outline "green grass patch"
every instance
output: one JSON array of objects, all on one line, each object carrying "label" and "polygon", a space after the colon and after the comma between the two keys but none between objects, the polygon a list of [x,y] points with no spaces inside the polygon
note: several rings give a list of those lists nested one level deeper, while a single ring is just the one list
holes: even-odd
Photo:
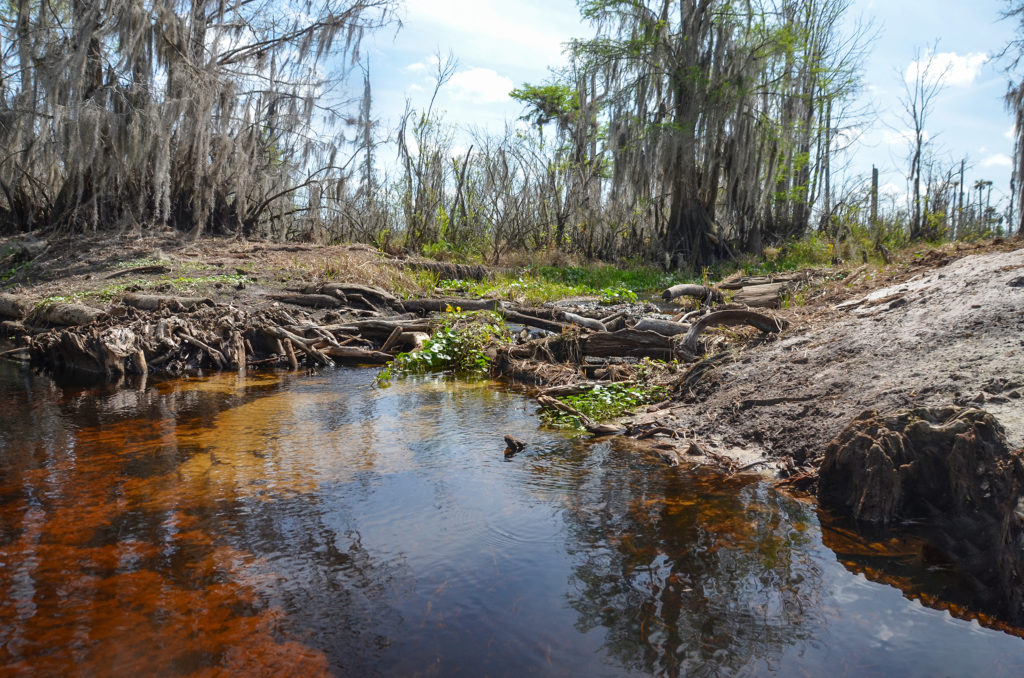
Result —
[{"label": "green grass patch", "polygon": [[555,267],[547,266],[533,269],[533,274],[539,279],[556,283],[580,286],[595,290],[601,290],[611,288],[623,288],[639,293],[663,290],[676,284],[693,281],[694,276],[685,272],[667,273],[660,269],[652,267],[639,267],[624,269],[608,265],[582,267]]},{"label": "green grass patch", "polygon": [[473,281],[445,279],[437,280],[431,286],[442,294],[453,296],[500,298],[530,304],[538,304],[576,297],[596,297],[602,304],[636,303],[639,297],[637,293],[647,291],[644,287],[630,287],[626,282],[616,281],[606,286],[597,287],[581,283],[541,276],[529,270],[517,276],[504,276],[482,281]]}]

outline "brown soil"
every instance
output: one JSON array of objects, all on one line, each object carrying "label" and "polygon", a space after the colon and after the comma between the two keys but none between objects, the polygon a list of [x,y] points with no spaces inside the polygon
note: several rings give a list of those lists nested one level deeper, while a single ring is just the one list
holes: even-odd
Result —
[{"label": "brown soil", "polygon": [[[809,291],[807,304],[781,312],[791,322],[789,329],[772,341],[757,340],[734,346],[721,363],[690,379],[690,385],[670,408],[636,417],[635,423],[655,422],[668,428],[685,430],[705,448],[749,463],[761,459],[787,473],[816,468],[827,445],[851,421],[866,410],[890,411],[927,406],[972,405],[991,412],[1005,429],[1011,446],[1024,445],[1024,249],[1018,241],[904,253],[905,263]],[[665,442],[682,452],[691,442]]]},{"label": "brown soil", "polygon": [[[265,294],[331,279],[345,279],[411,293],[425,292],[416,278],[401,263],[369,246],[360,244],[327,246],[304,243],[284,243],[227,239],[202,239],[192,243],[171,231],[142,237],[133,235],[113,236],[106,234],[49,240],[47,250],[28,266],[19,266],[10,279],[0,283],[0,292],[22,294],[35,300],[86,293],[83,303],[102,306],[102,291],[120,292],[120,285],[135,283],[145,291],[153,293],[197,293],[221,301],[233,301],[238,305],[262,304]],[[241,276],[247,277],[244,287],[208,279],[218,276]],[[21,238],[0,238],[0,261]],[[139,268],[162,265],[167,271],[133,271]],[[10,271],[0,270],[0,276],[6,277]]]}]

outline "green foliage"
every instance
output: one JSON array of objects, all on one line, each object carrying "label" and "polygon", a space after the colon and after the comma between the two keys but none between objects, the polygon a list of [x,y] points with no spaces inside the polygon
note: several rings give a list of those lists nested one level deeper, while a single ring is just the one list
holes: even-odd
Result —
[{"label": "green foliage", "polygon": [[585,267],[554,267],[548,266],[535,269],[535,275],[541,279],[565,284],[585,287],[595,290],[609,288],[622,287],[638,292],[645,292],[661,290],[676,284],[689,281],[687,275],[678,273],[668,274],[661,270],[651,267],[633,267],[626,269],[606,265]]},{"label": "green foliage", "polygon": [[527,303],[542,303],[577,296],[593,296],[598,293],[592,288],[578,285],[570,285],[547,281],[526,274],[517,276],[505,276],[485,281],[440,280],[435,287],[444,293],[474,297],[502,298],[512,300],[521,300]]},{"label": "green foliage", "polygon": [[508,336],[500,317],[490,311],[464,312],[459,308],[449,308],[442,320],[441,325],[420,351],[413,353],[401,353],[383,369],[377,378],[378,384],[404,375],[448,372],[463,376],[483,376],[489,372],[490,360],[484,351],[488,345]]},{"label": "green foliage", "polygon": [[[636,407],[659,400],[665,396],[665,389],[661,387],[649,386],[639,383],[622,383],[603,386],[599,385],[579,395],[562,397],[561,400],[586,416],[598,422],[613,419],[624,415]],[[541,420],[550,426],[584,430],[583,425],[578,417],[564,413],[545,409],[540,414]]]},{"label": "green foliage", "polygon": [[564,121],[578,113],[579,107],[579,100],[577,95],[569,86],[562,84],[532,85],[525,83],[521,87],[512,90],[508,96],[523,103],[529,110],[521,119],[531,122],[539,127],[554,120]]},{"label": "green foliage", "polygon": [[606,304],[636,303],[638,299],[637,293],[629,289],[621,281],[614,286],[605,288],[600,291],[601,303]]}]

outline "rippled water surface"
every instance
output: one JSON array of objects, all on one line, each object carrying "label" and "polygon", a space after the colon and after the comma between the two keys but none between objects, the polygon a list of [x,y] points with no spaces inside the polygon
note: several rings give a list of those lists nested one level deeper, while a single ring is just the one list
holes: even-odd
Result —
[{"label": "rippled water surface", "polygon": [[[4,365],[0,371],[0,675],[518,675],[1024,676],[1024,640],[930,608],[953,580],[941,565],[930,565],[912,539],[874,545],[836,525],[823,529],[812,507],[779,495],[756,477],[727,478],[672,468],[623,443],[585,444],[539,428],[531,401],[491,384],[428,379],[376,388],[373,371],[348,369],[312,376],[221,376],[118,390],[62,386]],[[511,434],[530,443],[525,453],[505,461],[502,435]]]}]

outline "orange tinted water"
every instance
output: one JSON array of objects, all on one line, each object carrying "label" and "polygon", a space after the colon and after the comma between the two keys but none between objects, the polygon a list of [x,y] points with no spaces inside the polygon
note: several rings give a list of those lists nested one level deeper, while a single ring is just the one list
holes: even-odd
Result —
[{"label": "orange tinted water", "polygon": [[[801,675],[975,675],[1024,675],[1024,641],[917,603],[938,603],[959,584],[953,573],[918,558],[923,546],[911,538],[868,541],[838,525],[823,534],[816,513],[752,477],[724,478],[666,467],[622,443],[588,445],[539,428],[529,401],[492,385],[425,379],[376,388],[371,371],[339,370],[316,376],[219,376],[130,389],[81,388],[3,368],[0,388],[0,675]],[[505,461],[502,438],[507,432],[529,443],[525,453]]]}]

